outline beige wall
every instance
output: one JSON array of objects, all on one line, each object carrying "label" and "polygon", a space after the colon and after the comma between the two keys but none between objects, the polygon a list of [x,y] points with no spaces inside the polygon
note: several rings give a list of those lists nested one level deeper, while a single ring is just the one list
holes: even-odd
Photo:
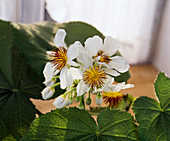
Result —
[{"label": "beige wall", "polygon": [[164,13],[163,14],[162,22],[160,28],[159,34],[158,35],[157,42],[155,48],[153,48],[153,53],[152,51],[153,55],[152,62],[155,67],[159,70],[165,72],[170,78],[170,0],[168,0],[166,4]]}]

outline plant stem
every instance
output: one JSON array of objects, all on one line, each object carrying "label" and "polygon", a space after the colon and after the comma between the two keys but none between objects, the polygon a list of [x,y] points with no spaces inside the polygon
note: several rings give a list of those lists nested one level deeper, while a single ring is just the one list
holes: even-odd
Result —
[{"label": "plant stem", "polygon": [[84,97],[84,95],[82,95],[82,99],[80,100],[82,100],[82,104],[83,104],[85,110],[85,108]]},{"label": "plant stem", "polygon": [[60,82],[57,83],[50,87],[53,88],[57,86],[60,85]]}]

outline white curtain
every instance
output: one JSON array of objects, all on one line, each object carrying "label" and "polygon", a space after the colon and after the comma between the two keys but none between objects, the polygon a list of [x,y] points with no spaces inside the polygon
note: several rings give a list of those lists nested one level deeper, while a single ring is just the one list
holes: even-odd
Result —
[{"label": "white curtain", "polygon": [[39,22],[44,20],[45,3],[44,0],[0,0],[0,19],[7,21],[19,22],[22,23],[28,23]]},{"label": "white curtain", "polygon": [[0,18],[1,20],[12,21],[17,22],[19,18],[17,12],[18,14],[18,4],[16,0],[0,0]]},{"label": "white curtain", "polygon": [[128,59],[131,64],[142,63],[147,62],[148,60],[151,47],[151,39],[152,31],[154,23],[155,11],[158,0],[101,0],[46,0],[46,6],[47,10],[51,16],[52,19],[58,22],[79,21],[83,21],[93,25],[98,29],[105,35],[109,35],[120,41],[123,44],[120,50],[123,56]]}]

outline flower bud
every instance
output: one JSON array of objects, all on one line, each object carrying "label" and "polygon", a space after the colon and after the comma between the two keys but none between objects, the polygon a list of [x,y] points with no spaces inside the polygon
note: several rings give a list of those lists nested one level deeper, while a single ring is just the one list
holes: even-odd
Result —
[{"label": "flower bud", "polygon": [[55,89],[49,86],[47,87],[41,92],[42,96],[42,98],[46,100],[47,99],[51,98],[53,95],[55,91]]},{"label": "flower bud", "polygon": [[67,98],[66,101],[66,106],[71,105],[73,102],[73,98]]},{"label": "flower bud", "polygon": [[80,97],[76,97],[75,100],[75,102],[79,102],[80,101]]},{"label": "flower bud", "polygon": [[91,104],[91,98],[87,98],[86,100],[86,104],[89,105]]},{"label": "flower bud", "polygon": [[43,81],[44,85],[49,86],[53,86],[55,83],[56,79],[51,79],[50,81],[46,79],[45,79],[44,83]]},{"label": "flower bud", "polygon": [[65,105],[66,107],[66,97],[65,99],[64,95],[60,95],[60,96],[56,98],[53,104],[54,104],[57,109],[60,109],[64,107]]},{"label": "flower bud", "polygon": [[103,99],[102,95],[98,94],[96,96],[96,103],[97,105],[101,105],[103,101]]},{"label": "flower bud", "polygon": [[80,103],[78,107],[80,109],[84,109],[84,107],[82,103]]}]

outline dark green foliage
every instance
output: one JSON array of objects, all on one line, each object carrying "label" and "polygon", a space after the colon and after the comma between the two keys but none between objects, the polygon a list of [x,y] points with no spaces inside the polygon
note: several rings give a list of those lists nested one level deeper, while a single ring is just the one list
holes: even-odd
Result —
[{"label": "dark green foliage", "polygon": [[163,73],[160,73],[157,78],[156,82],[155,83],[155,87],[156,95],[157,95],[160,102],[159,104],[156,100],[155,100],[148,97],[141,97],[137,99],[134,103],[133,109],[135,113],[135,116],[139,125],[139,136],[142,141],[166,141],[170,140],[170,78],[166,77]]},{"label": "dark green foliage", "polygon": [[133,118],[129,113],[117,110],[112,110],[108,109],[100,113],[98,117],[97,122],[98,126],[97,126],[95,121],[94,120],[87,111],[76,109],[78,108],[69,108],[68,110],[64,108],[65,109],[55,110],[40,117],[34,121],[30,129],[27,134],[26,134],[22,140],[22,141],[39,140],[56,140],[60,139],[60,141],[81,141],[101,141],[105,140],[110,141],[114,140],[115,141],[132,141],[137,140],[137,136],[136,127]]}]

